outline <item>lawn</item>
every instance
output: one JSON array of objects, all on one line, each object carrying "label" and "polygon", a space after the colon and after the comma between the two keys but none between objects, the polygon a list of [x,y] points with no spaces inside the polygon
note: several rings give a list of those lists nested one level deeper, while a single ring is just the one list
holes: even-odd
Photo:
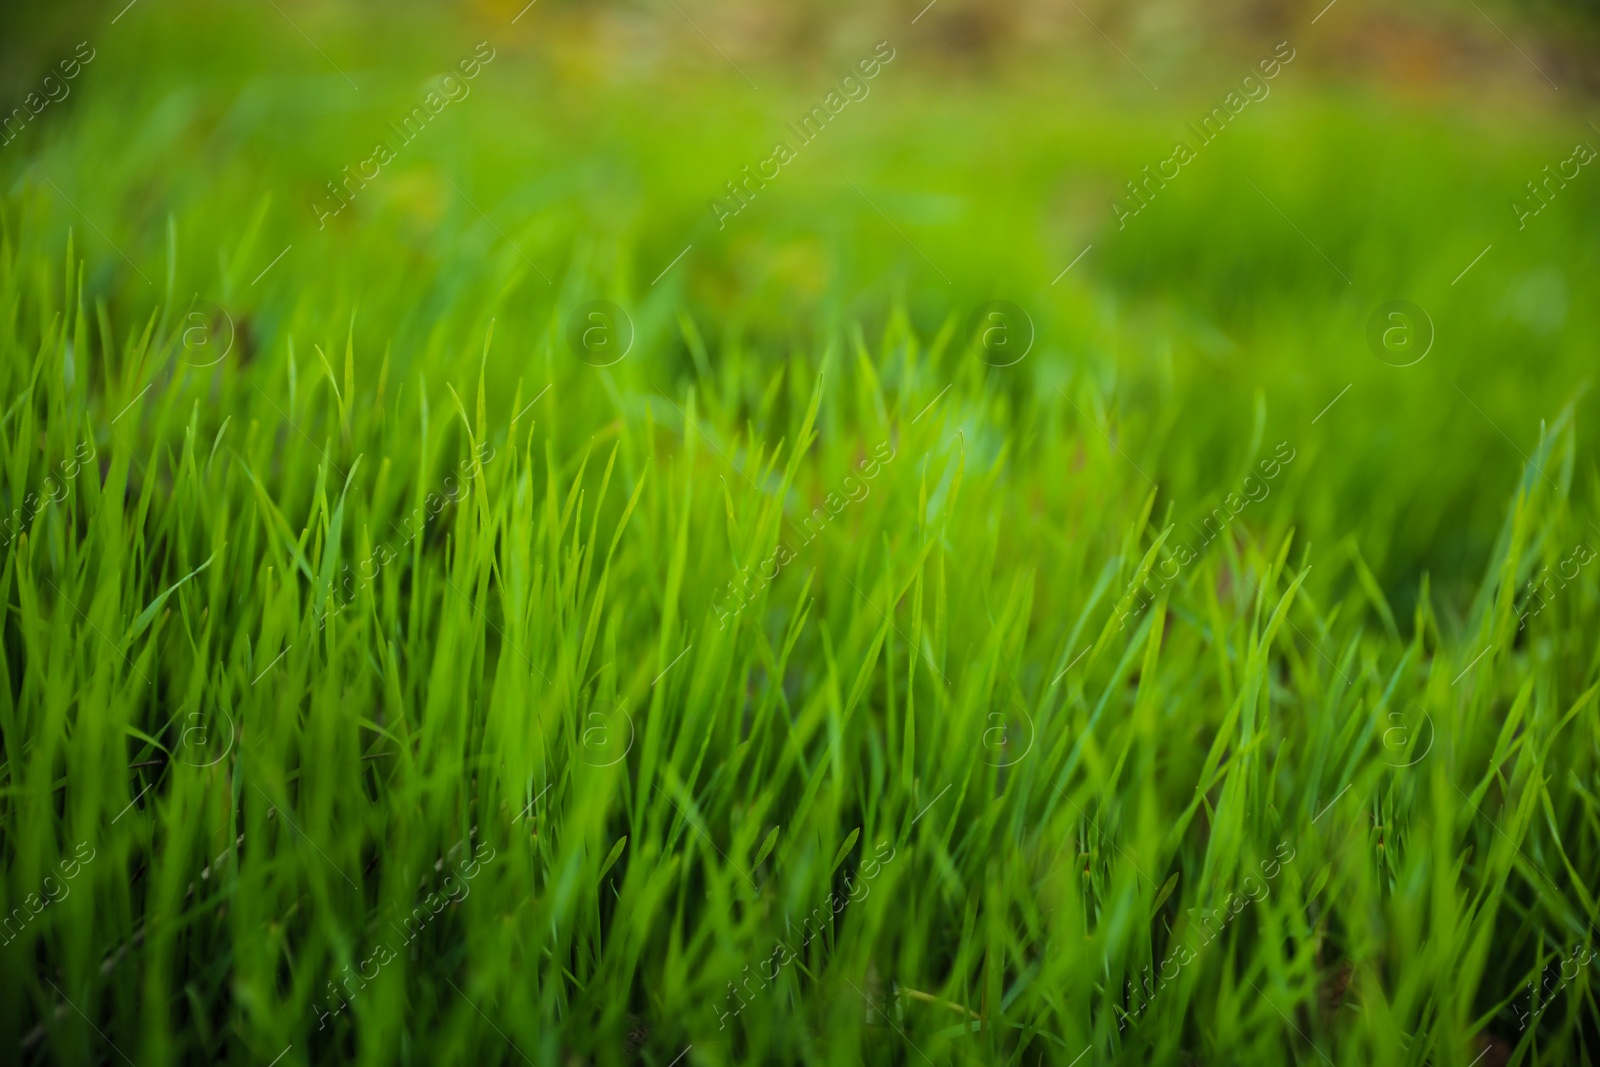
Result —
[{"label": "lawn", "polygon": [[1600,468],[1595,457],[1600,228],[1595,23],[1578,9],[1219,8],[1203,55],[1178,31],[1103,4],[990,12],[959,2],[753,10],[722,4],[253,5],[123,1],[7,16],[0,172],[0,1061],[33,1064],[1167,1064],[1560,1065],[1600,1060],[1595,954],[1600,901]]}]

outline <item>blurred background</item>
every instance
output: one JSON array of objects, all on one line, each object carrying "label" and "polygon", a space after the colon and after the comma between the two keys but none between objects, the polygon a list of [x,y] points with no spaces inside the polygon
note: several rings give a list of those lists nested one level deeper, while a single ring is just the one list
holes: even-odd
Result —
[{"label": "blurred background", "polygon": [[[1598,172],[1583,165],[1536,216],[1520,217],[1512,201],[1599,137],[1600,3],[1416,4],[1050,0],[996,5],[971,2],[761,5],[689,1],[390,4],[126,2],[7,7],[0,17],[0,87],[6,107],[23,107],[82,42],[95,58],[0,150],[7,241],[59,260],[70,228],[89,263],[85,292],[135,321],[165,300],[209,302],[239,324],[243,352],[342,341],[352,322],[363,379],[388,355],[398,378],[435,366],[442,350],[477,351],[489,318],[497,321],[496,396],[560,346],[549,343],[578,304],[603,297],[628,310],[642,354],[605,381],[663,388],[688,375],[715,382],[711,412],[734,426],[758,412],[769,371],[798,351],[844,353],[900,316],[925,339],[959,327],[984,300],[1007,299],[1027,313],[1038,342],[1020,366],[974,369],[1025,448],[1031,400],[1085,375],[1108,400],[1120,446],[1162,488],[1155,515],[1202,516],[1254,461],[1258,435],[1301,449],[1291,477],[1323,481],[1282,517],[1321,541],[1352,538],[1399,607],[1408,603],[1424,570],[1472,586],[1524,465],[1567,405],[1592,413]],[[728,183],[755,167],[883,41],[894,59],[733,217]],[[360,165],[481,43],[494,57],[335,217],[332,187]],[[1424,311],[1434,341],[1415,366],[1375,357],[1367,332],[1379,306],[1403,298]],[[1281,47],[1294,58],[1203,148],[1193,129]],[[1136,216],[1119,220],[1114,204],[1182,139],[1199,150]]]}]

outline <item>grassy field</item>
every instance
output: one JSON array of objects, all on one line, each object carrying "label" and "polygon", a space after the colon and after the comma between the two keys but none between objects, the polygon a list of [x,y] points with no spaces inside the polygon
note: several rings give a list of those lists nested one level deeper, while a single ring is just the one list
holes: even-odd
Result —
[{"label": "grassy field", "polygon": [[[1600,326],[1600,111],[1578,83],[1553,89],[1491,33],[1479,83],[1357,77],[1339,64],[1376,15],[1353,1],[1249,32],[1205,59],[1164,54],[1119,19],[1068,51],[989,65],[951,50],[970,7],[839,9],[826,35],[797,32],[788,62],[747,46],[729,9],[497,4],[359,15],[336,7],[143,2],[37,32],[1,106],[27,109],[0,148],[0,904],[0,1061],[29,1063],[454,1064],[1575,1064],[1600,1059],[1594,953],[1600,902],[1600,485],[1592,385]],[[1530,49],[1531,29],[1496,7],[1495,22]]]}]

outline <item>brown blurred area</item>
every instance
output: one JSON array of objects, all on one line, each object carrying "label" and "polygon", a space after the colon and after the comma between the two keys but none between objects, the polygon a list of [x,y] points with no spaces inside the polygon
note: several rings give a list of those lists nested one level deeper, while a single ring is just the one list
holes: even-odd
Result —
[{"label": "brown blurred area", "polygon": [[[1123,77],[1131,73],[1118,51],[1159,82],[1163,73],[1180,83],[1192,76],[1203,86],[1213,71],[1256,60],[1261,47],[1286,39],[1307,47],[1309,61],[1326,79],[1420,92],[1522,87],[1546,91],[1550,82],[1575,95],[1600,93],[1600,0],[1553,0],[1510,6],[1499,1],[1380,3],[1368,0],[1183,0],[1152,0],[1135,4],[1106,0],[895,0],[753,4],[740,0],[640,0],[598,3],[581,0],[539,0],[539,16],[554,40],[603,44],[614,59],[618,48],[647,57],[680,44],[702,50],[701,30],[734,60],[803,71],[850,57],[863,43],[887,38],[913,46],[919,64],[957,77],[1004,82],[1066,67],[1091,76]],[[520,9],[527,0],[476,0],[471,4],[495,22]]]},{"label": "brown blurred area", "polygon": [[[1148,0],[1134,5],[1110,0],[934,0],[884,0],[872,3],[821,2],[755,5],[738,0],[675,0],[735,58],[808,67],[887,35],[915,41],[919,61],[972,76],[1007,78],[1031,66],[1082,65],[1086,71],[1117,69],[1119,48],[1146,71],[1196,71],[1253,59],[1262,42],[1317,39],[1315,62],[1333,77],[1420,89],[1535,81],[1544,84],[1535,67],[1564,89],[1591,94],[1600,89],[1600,0],[1556,0],[1510,7],[1497,2],[1381,4],[1366,0],[1258,0]],[[625,38],[696,35],[666,0],[617,3],[540,0],[541,15],[574,32]],[[476,5],[499,16],[520,6],[519,0],[482,0]]]},{"label": "brown blurred area", "polygon": [[[1156,0],[1134,4],[1104,0],[894,0],[757,3],[733,0],[538,0],[532,19],[534,45],[556,53],[603,52],[611,68],[636,77],[659,77],[684,52],[701,57],[706,38],[733,59],[802,76],[886,37],[913,45],[923,70],[967,80],[1009,82],[1040,71],[1121,78],[1132,74],[1117,51],[1157,80],[1205,85],[1212,72],[1254,60],[1263,43],[1306,42],[1309,63],[1323,79],[1415,94],[1559,88],[1567,105],[1600,92],[1600,0],[1544,0],[1512,6],[1500,1],[1382,3],[1364,0]],[[0,99],[15,99],[34,88],[48,67],[81,40],[95,41],[128,5],[126,0],[62,0],[48,4],[0,3]],[[461,17],[503,26],[527,0],[459,0],[449,3],[349,3],[342,0],[274,0],[289,16],[331,6],[350,16],[352,28]],[[134,2],[181,21],[184,4],[164,0]]]}]

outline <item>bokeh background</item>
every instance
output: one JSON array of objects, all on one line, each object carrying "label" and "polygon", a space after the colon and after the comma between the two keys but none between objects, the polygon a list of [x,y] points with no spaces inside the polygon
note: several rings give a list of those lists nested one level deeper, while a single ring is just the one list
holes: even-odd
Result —
[{"label": "bokeh background", "polygon": [[[397,369],[496,317],[501,338],[522,349],[584,299],[606,296],[629,310],[660,386],[691,369],[680,309],[709,337],[757,356],[725,400],[753,407],[763,368],[797,347],[878,332],[898,307],[928,336],[990,297],[1014,301],[1035,320],[1038,351],[1002,388],[1035,393],[1083,368],[1124,399],[1125,432],[1184,517],[1213,507],[1263,402],[1275,428],[1306,424],[1348,383],[1348,431],[1321,445],[1353,453],[1340,483],[1320,487],[1321,512],[1297,516],[1318,537],[1358,536],[1368,562],[1403,604],[1423,571],[1468,576],[1496,530],[1499,503],[1474,494],[1479,474],[1509,480],[1539,442],[1539,421],[1584,398],[1593,312],[1595,193],[1588,168],[1523,230],[1509,203],[1596,132],[1600,10],[1592,3],[1489,4],[1085,3],[795,5],[574,3],[426,5],[139,3],[129,7],[82,4],[6,9],[0,87],[16,104],[81,40],[97,52],[70,90],[0,152],[12,241],[60,250],[70,225],[93,258],[87,289],[124,301],[122,251],[161,289],[171,252],[174,289],[240,312],[248,345],[272,347],[303,322],[327,345],[355,313],[373,367],[391,341]],[[748,208],[721,228],[709,203],[882,40],[897,58]],[[323,232],[312,205],[481,40],[498,58]],[[1296,59],[1124,230],[1109,205],[1284,40]],[[1375,360],[1364,341],[1368,316],[1392,298],[1424,307],[1439,338],[1429,357],[1403,374]],[[1373,512],[1369,479],[1404,480],[1392,500],[1426,496],[1432,507]],[[1448,469],[1401,459],[1444,446],[1467,462]],[[256,286],[256,272],[288,244],[294,249]],[[509,390],[514,360],[490,368]],[[650,283],[689,244],[694,247],[659,283]]]}]

